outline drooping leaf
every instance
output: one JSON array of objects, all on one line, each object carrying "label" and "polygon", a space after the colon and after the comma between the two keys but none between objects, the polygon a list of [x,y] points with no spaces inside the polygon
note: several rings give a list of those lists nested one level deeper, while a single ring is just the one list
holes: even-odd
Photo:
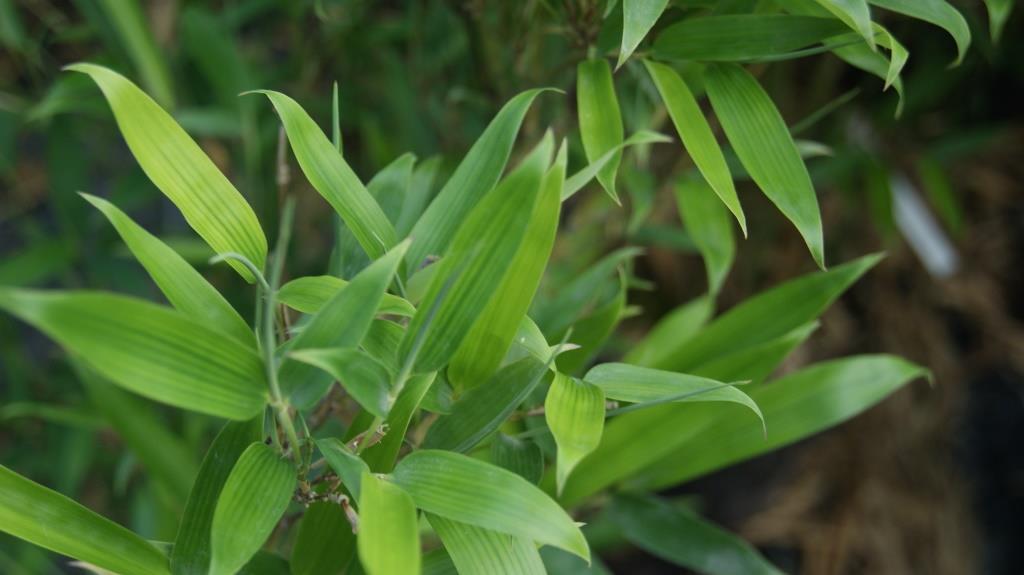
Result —
[{"label": "drooping leaf", "polygon": [[[282,286],[277,295],[277,299],[282,303],[302,313],[313,314],[319,312],[322,307],[350,283],[338,277],[326,276],[307,276],[294,279]],[[392,294],[384,293],[377,314],[389,314],[410,317],[416,312],[412,304],[400,297]]]},{"label": "drooping leaf", "polygon": [[[87,74],[99,85],[110,105],[122,134],[129,148],[148,177],[180,210],[191,227],[218,253],[235,252],[243,255],[258,267],[263,265],[267,251],[266,239],[251,207],[196,143],[158,104],[124,77],[109,69],[91,64],[79,63],[64,68]],[[248,282],[254,280],[250,272],[233,259],[230,263]]]},{"label": "drooping leaf", "polygon": [[639,547],[659,557],[676,565],[711,575],[783,575],[780,571],[763,558],[752,546],[741,538],[686,511],[674,507],[667,502],[653,497],[622,493],[614,498],[608,510],[611,519],[628,540]]},{"label": "drooping leaf", "polygon": [[735,255],[735,245],[728,214],[719,201],[714,197],[713,190],[703,181],[683,179],[677,182],[674,189],[678,211],[687,230],[700,251],[707,271],[709,291],[712,296],[717,295],[732,266]]},{"label": "drooping leaf", "polygon": [[597,176],[606,166],[616,158],[621,156],[621,152],[627,147],[658,143],[664,143],[671,142],[671,138],[662,134],[646,130],[641,130],[634,133],[619,145],[612,148],[571,176],[566,179],[562,188],[561,198],[563,202],[570,198]]},{"label": "drooping leaf", "polygon": [[[602,58],[581,61],[577,68],[577,108],[580,133],[588,161],[594,162],[604,154],[622,145],[624,137],[621,115],[612,77],[611,68],[607,60]],[[603,188],[615,202],[619,203],[615,185],[616,176],[621,159],[621,152],[615,152],[612,157],[598,173],[597,177]]]},{"label": "drooping leaf", "polygon": [[359,500],[360,522],[357,544],[359,558],[367,575],[395,575],[400,574],[419,575],[421,567],[421,557],[416,508],[411,497],[402,488],[385,478],[366,472],[361,479],[362,488]]},{"label": "drooping leaf", "polygon": [[620,68],[629,58],[640,43],[655,24],[668,4],[668,0],[623,0],[623,25],[621,45],[616,69]]},{"label": "drooping leaf", "polygon": [[882,8],[928,22],[945,30],[955,41],[957,48],[957,56],[952,65],[960,65],[970,45],[971,39],[971,33],[967,22],[962,15],[955,7],[945,0],[869,0],[871,4]]},{"label": "drooping leaf", "polygon": [[643,339],[633,346],[627,353],[624,359],[626,363],[645,366],[660,365],[679,352],[690,338],[697,334],[712,316],[714,309],[714,302],[710,297],[702,296],[678,307],[659,320]]},{"label": "drooping leaf", "polygon": [[869,46],[873,48],[875,43],[870,11],[867,0],[814,0],[821,6],[863,37]]},{"label": "drooping leaf", "polygon": [[393,476],[395,482],[409,493],[419,509],[449,519],[559,547],[589,560],[590,551],[583,534],[561,507],[542,491],[518,475],[485,462],[460,454],[434,450],[419,450],[405,457],[396,467]]},{"label": "drooping leaf", "polygon": [[653,54],[658,58],[718,62],[762,60],[786,55],[845,32],[847,28],[841,21],[831,18],[818,18],[786,14],[752,14],[717,15],[684,19],[663,30],[654,41]]},{"label": "drooping leaf", "polygon": [[323,455],[328,464],[338,475],[349,492],[358,500],[361,490],[361,480],[363,473],[369,471],[369,465],[346,447],[342,441],[336,438],[327,438],[316,442],[317,446]]},{"label": "drooping leaf", "polygon": [[241,454],[253,443],[259,441],[262,427],[262,416],[246,421],[228,422],[217,435],[204,457],[198,474],[189,494],[170,556],[170,564],[172,575],[203,575],[208,574],[211,554],[211,526],[218,499],[225,483]]},{"label": "drooping leaf", "polygon": [[605,395],[602,388],[587,382],[556,373],[545,400],[545,419],[557,445],[556,479],[558,492],[561,492],[566,480],[578,462],[598,446],[604,426],[605,410]]},{"label": "drooping leaf", "polygon": [[437,515],[427,514],[428,520],[441,539],[460,575],[545,575],[546,571],[535,544],[530,540],[451,520]]},{"label": "drooping leaf", "polygon": [[15,473],[0,464],[0,530],[39,546],[115,572],[145,575],[165,575],[169,573],[164,555],[155,547],[137,535],[60,494]]},{"label": "drooping leaf", "polygon": [[342,573],[355,554],[356,538],[341,506],[333,502],[319,501],[311,504],[304,513],[300,522],[291,555],[291,575],[333,575]]},{"label": "drooping leaf", "polygon": [[815,261],[821,269],[825,267],[821,219],[816,195],[809,175],[783,119],[769,97],[754,77],[737,65],[720,65],[709,66],[705,78],[706,86],[711,103],[729,140],[747,171],[769,199],[792,221],[803,237]]},{"label": "drooping leaf", "polygon": [[211,575],[231,575],[240,569],[263,545],[284,513],[292,497],[296,482],[296,472],[291,463],[261,441],[251,444],[239,457],[220,493],[211,523]]},{"label": "drooping leaf", "polygon": [[397,242],[395,230],[380,207],[321,129],[297,102],[285,95],[277,92],[261,90],[270,100],[279,114],[293,151],[303,172],[312,185],[328,202],[341,217],[367,254],[374,259],[379,258]]},{"label": "drooping leaf", "polygon": [[104,199],[83,193],[84,198],[101,211],[115,228],[126,244],[173,306],[196,321],[206,323],[233,337],[246,346],[255,347],[255,340],[252,330],[225,298],[173,249],[145,230],[114,205]]},{"label": "drooping leaf", "polygon": [[219,332],[194,321],[174,310],[130,297],[92,292],[70,292],[0,289],[0,307],[38,328],[115,383],[146,397],[175,406],[230,419],[249,419],[264,407],[267,392],[264,369],[256,352]]},{"label": "drooping leaf", "polygon": [[534,484],[539,482],[543,472],[544,462],[543,455],[538,446],[532,441],[509,436],[499,432],[494,438],[490,450],[491,460],[498,466],[513,472]]},{"label": "drooping leaf", "polygon": [[378,417],[385,417],[395,399],[390,396],[392,375],[386,367],[366,352],[353,348],[332,348],[328,349],[306,349],[288,354],[294,359],[312,365],[326,372],[342,386],[363,408]]}]

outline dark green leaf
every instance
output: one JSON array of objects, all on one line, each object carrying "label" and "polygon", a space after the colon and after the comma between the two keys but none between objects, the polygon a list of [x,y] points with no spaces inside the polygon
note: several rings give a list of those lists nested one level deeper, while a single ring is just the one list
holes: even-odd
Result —
[{"label": "dark green leaf", "polygon": [[707,61],[752,61],[785,55],[820,42],[825,39],[846,32],[847,28],[842,22],[831,18],[817,18],[784,14],[736,14],[687,18],[663,30],[655,40],[653,50],[656,57],[673,59]]},{"label": "dark green leaf", "polygon": [[[584,60],[577,65],[577,108],[579,125],[581,136],[588,161],[594,162],[604,154],[622,145],[624,137],[622,119],[612,77],[611,67],[606,59]],[[621,152],[616,152],[608,162],[598,173],[597,177],[602,186],[615,202],[619,203],[615,185],[616,176],[621,158]]]}]

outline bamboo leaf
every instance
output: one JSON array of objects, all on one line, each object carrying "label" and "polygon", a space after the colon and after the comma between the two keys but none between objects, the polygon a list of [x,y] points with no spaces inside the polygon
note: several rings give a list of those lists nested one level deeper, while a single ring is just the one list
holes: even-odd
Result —
[{"label": "bamboo leaf", "polygon": [[242,453],[227,479],[219,496],[211,523],[211,543],[212,553],[210,575],[230,575],[239,570],[263,545],[284,513],[292,497],[296,482],[296,472],[289,461],[283,458],[270,447],[260,442],[252,444]]},{"label": "bamboo leaf", "polygon": [[745,216],[742,210],[725,157],[694,97],[692,92],[677,72],[669,66],[650,61],[644,62],[663,100],[685,148],[703,176],[721,200],[735,216],[745,237],[747,232]]},{"label": "bamboo leaf", "polygon": [[561,198],[563,202],[575,194],[597,176],[599,172],[615,158],[621,156],[621,151],[630,146],[670,142],[671,138],[659,133],[640,129],[620,144],[607,151],[595,160],[565,180],[562,190]]},{"label": "bamboo leaf", "polygon": [[368,465],[361,459],[347,448],[342,441],[335,437],[316,441],[317,446],[323,455],[328,464],[338,475],[346,487],[356,500],[360,498],[361,488],[361,480],[363,473],[369,471]]},{"label": "bamboo leaf", "polygon": [[545,575],[546,571],[536,546],[529,540],[455,521],[437,515],[427,514],[430,524],[438,535],[449,554],[459,574],[464,575]]},{"label": "bamboo leaf", "polygon": [[[242,254],[260,268],[266,258],[267,243],[254,212],[234,187],[185,131],[155,102],[127,79],[113,71],[97,65],[81,63],[70,65],[64,69],[88,74],[98,85],[109,103],[121,132],[130,150],[148,177],[180,210],[191,227],[218,253],[234,252]],[[231,265],[250,282],[255,279],[239,262],[231,261]]]},{"label": "bamboo leaf", "polygon": [[379,443],[369,448],[363,452],[362,456],[373,472],[388,472],[393,468],[399,452],[405,441],[406,432],[413,417],[434,381],[436,373],[429,373],[412,377],[398,396],[385,422],[387,432]]},{"label": "bamboo leaf", "polygon": [[290,357],[323,370],[340,383],[343,388],[365,409],[377,417],[385,418],[395,398],[390,396],[392,375],[386,367],[367,353],[353,348],[332,348],[328,349],[307,349],[291,352]]},{"label": "bamboo leaf", "polygon": [[38,328],[115,383],[151,399],[179,407],[230,419],[249,419],[264,407],[267,390],[263,366],[255,351],[173,310],[130,297],[92,292],[71,292],[0,289],[0,307]]},{"label": "bamboo leaf", "polygon": [[411,153],[404,153],[379,171],[367,184],[367,189],[377,202],[392,224],[396,224],[410,191],[413,169],[417,157]]},{"label": "bamboo leaf", "polygon": [[145,230],[114,205],[104,199],[86,194],[80,194],[103,213],[117,231],[125,243],[174,307],[197,322],[207,323],[233,337],[244,345],[255,348],[255,340],[252,330],[225,298],[173,249]]},{"label": "bamboo leaf", "polygon": [[145,86],[163,106],[173,107],[174,101],[171,79],[165,61],[144,16],[142,7],[137,0],[101,0],[99,3],[120,39],[125,49],[139,73]]},{"label": "bamboo leaf", "polygon": [[566,480],[578,462],[598,446],[604,426],[605,410],[605,395],[601,387],[558,373],[555,377],[547,394],[545,402],[545,419],[557,445],[557,489],[560,494]]},{"label": "bamboo leaf", "polygon": [[796,227],[803,237],[815,261],[821,269],[825,267],[821,220],[817,199],[809,175],[783,119],[768,96],[753,77],[738,65],[715,65],[708,68],[705,78],[709,98],[729,140],[747,171],[765,194]]},{"label": "bamboo leaf", "polygon": [[948,2],[944,0],[870,0],[871,4],[879,7],[930,23],[945,30],[955,41],[957,48],[957,56],[953,63],[954,66],[961,63],[970,45],[971,39],[970,29],[966,21],[959,11]]},{"label": "bamboo leaf", "polygon": [[291,555],[291,575],[314,575],[335,574],[343,572],[355,554],[356,539],[345,513],[341,506],[333,502],[319,501],[311,504],[304,513],[300,522]]},{"label": "bamboo leaf", "polygon": [[521,439],[498,432],[491,443],[490,456],[495,465],[513,472],[534,484],[539,482],[543,472],[544,462],[543,455],[536,444],[528,439]]},{"label": "bamboo leaf", "polygon": [[453,520],[555,546],[589,560],[590,552],[584,535],[560,506],[543,492],[518,475],[474,458],[444,451],[421,450],[404,457],[393,473],[394,481],[411,495],[417,507],[427,512]]},{"label": "bamboo leaf", "polygon": [[170,556],[171,572],[175,575],[204,575],[208,573],[211,554],[211,526],[218,499],[225,483],[241,454],[254,442],[259,441],[262,428],[262,416],[246,421],[228,422],[217,435],[204,457],[198,474],[189,494]]},{"label": "bamboo leaf", "polygon": [[397,242],[395,230],[380,207],[323,132],[295,100],[281,93],[265,90],[258,90],[269,98],[281,118],[294,154],[303,172],[312,185],[328,202],[341,217],[366,253],[373,259],[379,258]]},{"label": "bamboo leaf", "polygon": [[[604,58],[582,61],[577,66],[577,110],[581,137],[588,161],[594,162],[604,154],[621,146],[624,138],[622,121],[609,63]],[[597,177],[603,188],[616,203],[620,203],[616,190],[615,183],[616,176],[621,159],[621,151],[613,153],[612,157],[598,172]]]},{"label": "bamboo leaf", "polygon": [[702,296],[678,307],[658,321],[646,336],[629,350],[624,359],[626,363],[645,366],[662,365],[681,350],[689,339],[696,335],[712,316],[714,311],[714,302],[710,297]]},{"label": "bamboo leaf", "polygon": [[4,466],[0,466],[0,530],[39,546],[115,572],[145,575],[164,575],[169,573],[164,556],[157,548],[125,528],[95,513],[66,497],[15,473]]},{"label": "bamboo leaf", "polygon": [[993,43],[999,43],[1003,30],[1011,12],[1014,4],[1014,0],[986,0],[985,4],[989,15],[990,32]]},{"label": "bamboo leaf", "polygon": [[732,353],[728,353],[706,362],[694,369],[694,374],[721,381],[749,380],[753,384],[759,383],[768,378],[771,374],[794,349],[806,341],[818,326],[818,321],[812,321],[785,334],[766,342],[747,347]]},{"label": "bamboo leaf", "polygon": [[578,347],[563,352],[558,357],[556,363],[558,369],[565,373],[574,374],[587,365],[590,360],[599,352],[622,318],[626,306],[627,282],[624,271],[620,270],[617,289],[613,294],[610,299],[595,309],[591,313],[574,324],[573,329],[573,343]]},{"label": "bamboo leaf", "polygon": [[629,58],[640,43],[655,24],[667,6],[669,0],[623,0],[623,28],[621,45],[616,70],[622,66]]},{"label": "bamboo leaf", "polygon": [[709,291],[712,297],[717,296],[732,266],[735,255],[735,242],[733,237],[728,214],[721,204],[714,196],[713,190],[704,181],[688,180],[684,179],[677,182],[674,188],[677,206],[684,225],[700,251],[707,271]]},{"label": "bamboo leaf", "polygon": [[362,488],[359,500],[360,526],[357,541],[359,558],[368,575],[419,575],[421,568],[421,557],[416,508],[411,497],[402,488],[388,480],[366,472],[361,479]]},{"label": "bamboo leaf", "polygon": [[846,25],[833,18],[821,18],[784,14],[734,14],[730,15],[718,15],[684,19],[663,30],[654,41],[653,54],[659,58],[716,62],[753,61],[783,56],[846,32]]},{"label": "bamboo leaf", "polygon": [[870,12],[867,0],[814,0],[821,6],[863,37],[868,45],[874,50],[875,41]]},{"label": "bamboo leaf", "polygon": [[[313,314],[318,313],[323,307],[328,302],[350,283],[346,280],[333,276],[307,276],[294,279],[280,288],[277,298],[280,302],[302,313]],[[416,312],[411,303],[400,297],[385,292],[377,312],[379,314],[389,314],[410,317]]]}]

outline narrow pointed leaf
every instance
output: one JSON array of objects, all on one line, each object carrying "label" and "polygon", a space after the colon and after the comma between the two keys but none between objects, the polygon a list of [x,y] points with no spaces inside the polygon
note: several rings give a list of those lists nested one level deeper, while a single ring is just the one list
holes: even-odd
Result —
[{"label": "narrow pointed leaf", "polygon": [[867,0],[814,0],[820,5],[856,32],[862,36],[870,47],[874,48],[875,41],[870,12]]},{"label": "narrow pointed leaf", "polygon": [[357,541],[359,558],[367,575],[419,575],[421,568],[421,557],[416,508],[411,497],[400,487],[390,481],[367,472],[361,479],[362,488],[359,500],[360,523]]},{"label": "narrow pointed leaf", "polygon": [[882,8],[928,22],[945,30],[955,41],[957,48],[957,56],[952,65],[960,65],[970,45],[971,39],[971,34],[969,26],[963,16],[955,7],[945,0],[870,0],[871,4]]},{"label": "narrow pointed leaf", "polygon": [[427,514],[428,520],[440,538],[460,575],[545,575],[546,571],[535,544],[529,540],[455,521],[436,515]]},{"label": "narrow pointed leaf", "polygon": [[539,482],[543,473],[544,461],[543,455],[536,443],[528,439],[522,439],[506,435],[499,432],[495,437],[491,445],[490,456],[494,464],[513,472],[534,484]]},{"label": "narrow pointed leaf", "polygon": [[556,373],[545,401],[545,419],[557,445],[557,470],[556,474],[557,488],[560,493],[569,475],[580,460],[598,446],[604,426],[605,410],[605,395],[602,388],[587,382]]},{"label": "narrow pointed leaf", "polygon": [[390,396],[392,375],[386,367],[367,353],[355,348],[332,348],[328,349],[307,349],[291,352],[289,357],[314,366],[326,372],[334,379],[365,409],[377,417],[386,417],[393,400]]},{"label": "narrow pointed leaf", "polygon": [[[277,298],[280,302],[302,313],[314,314],[320,311],[324,305],[350,283],[346,280],[332,276],[324,276],[300,277],[290,281],[280,288]],[[416,312],[412,304],[400,297],[385,292],[377,312],[381,314],[389,314],[410,317]]]},{"label": "narrow pointed leaf", "polygon": [[303,514],[291,554],[290,575],[335,575],[343,572],[355,554],[356,538],[343,509],[337,502],[319,501],[311,504]]},{"label": "narrow pointed leaf", "polygon": [[732,266],[735,255],[735,243],[728,214],[721,204],[714,196],[713,190],[703,181],[685,180],[678,181],[674,188],[678,210],[687,230],[700,251],[707,271],[709,291],[712,296],[717,296]]},{"label": "narrow pointed leaf", "polygon": [[123,46],[124,52],[128,54],[142,79],[142,83],[163,106],[173,107],[174,98],[170,74],[167,68],[166,60],[155,40],[153,32],[143,12],[143,4],[135,0],[102,0],[96,4],[103,9],[104,13]]},{"label": "narrow pointed leaf", "polygon": [[711,317],[714,311],[714,301],[709,297],[703,296],[680,306],[659,320],[647,335],[629,350],[624,359],[626,363],[644,366],[660,365],[681,350],[688,340],[698,333]]},{"label": "narrow pointed leaf", "polygon": [[437,450],[420,450],[408,455],[398,464],[393,475],[394,481],[410,494],[418,507],[428,512],[453,520],[555,546],[589,560],[590,551],[583,534],[561,507],[542,491],[518,475],[485,462],[466,456]]},{"label": "narrow pointed leaf", "polygon": [[765,194],[796,227],[803,237],[815,261],[821,269],[825,267],[821,219],[816,195],[809,175],[783,119],[769,97],[754,77],[737,65],[716,65],[708,67],[705,79],[709,98],[729,140],[747,171]]},{"label": "narrow pointed leaf", "polygon": [[198,474],[189,494],[170,556],[171,572],[175,575],[204,575],[208,573],[211,555],[211,526],[218,499],[225,483],[241,454],[253,443],[259,441],[262,428],[262,416],[246,421],[228,422],[217,435],[204,457]]},{"label": "narrow pointed leaf", "polygon": [[436,177],[442,163],[442,159],[439,155],[427,159],[415,166],[408,191],[404,200],[395,226],[399,237],[403,238],[407,237],[415,224],[421,217],[431,197]]},{"label": "narrow pointed leaf", "polygon": [[662,134],[646,130],[641,130],[636,132],[620,144],[609,150],[570,177],[566,179],[562,189],[561,198],[563,202],[574,195],[598,175],[605,166],[621,155],[621,151],[629,146],[672,142],[671,138]]},{"label": "narrow pointed leaf", "polygon": [[749,380],[752,385],[766,380],[792,351],[806,341],[818,327],[818,321],[812,321],[783,335],[765,342],[741,349],[732,353],[728,353],[706,362],[694,369],[694,374],[720,381],[728,381]]},{"label": "narrow pointed leaf", "polygon": [[66,497],[15,473],[6,467],[0,465],[0,530],[39,546],[115,572],[143,575],[164,575],[169,573],[164,555],[154,546],[125,528],[95,513]]},{"label": "narrow pointed leaf", "polygon": [[211,526],[211,575],[230,575],[239,570],[263,545],[284,513],[292,497],[296,482],[296,472],[291,463],[261,441],[250,445],[239,458],[226,481],[218,499]]},{"label": "narrow pointed leaf", "polygon": [[558,356],[556,363],[558,369],[564,373],[576,374],[596,356],[621,320],[626,306],[627,288],[625,273],[620,269],[617,289],[609,299],[573,325],[572,343],[576,345],[575,349],[566,350]]},{"label": "narrow pointed leaf", "polygon": [[655,24],[668,4],[668,0],[623,0],[623,28],[621,45],[616,69],[620,68],[629,58],[640,43]]},{"label": "narrow pointed leaf", "polygon": [[759,60],[791,53],[847,31],[846,25],[833,18],[821,18],[784,14],[737,14],[686,18],[664,29],[655,40],[653,52],[657,58],[721,62]]},{"label": "narrow pointed leaf", "polygon": [[999,43],[1003,30],[1012,10],[1014,4],[1014,0],[986,0],[985,4],[989,15],[990,33],[993,43]]},{"label": "narrow pointed leaf", "polygon": [[379,205],[320,128],[297,102],[284,94],[266,90],[257,92],[267,95],[277,111],[288,136],[292,149],[303,172],[312,185],[328,202],[341,217],[366,253],[373,259],[379,258],[396,243],[397,237],[394,229]]},{"label": "narrow pointed leaf", "polygon": [[[69,66],[65,69],[87,74],[99,85],[110,105],[122,134],[129,148],[148,177],[180,210],[191,227],[218,253],[234,252],[242,254],[260,268],[266,259],[267,242],[254,212],[245,200],[196,143],[158,104],[124,77],[104,67],[83,63]],[[237,262],[231,261],[231,265],[249,281],[254,281],[250,272]]]},{"label": "narrow pointed leaf", "polygon": [[175,251],[155,236],[145,230],[114,205],[104,199],[86,194],[81,195],[103,213],[114,227],[129,248],[173,306],[196,321],[206,323],[237,339],[242,344],[255,348],[255,340],[252,330],[236,311],[217,290]]},{"label": "narrow pointed leaf", "polygon": [[362,456],[373,472],[389,472],[394,466],[400,450],[405,441],[406,433],[414,415],[434,381],[436,373],[428,373],[412,377],[397,398],[385,421],[387,432],[379,443],[367,449]]},{"label": "narrow pointed leaf", "polygon": [[677,72],[669,66],[650,61],[644,62],[663,100],[685,148],[707,182],[736,218],[742,231],[746,236],[746,222],[725,157],[691,91]]},{"label": "narrow pointed leaf", "polygon": [[315,442],[328,464],[338,475],[349,492],[358,500],[361,492],[361,480],[363,473],[369,471],[369,467],[365,462],[352,452],[338,438],[329,438]]},{"label": "narrow pointed leaf", "polygon": [[[577,68],[577,110],[581,137],[588,161],[594,162],[604,154],[622,145],[624,137],[622,121],[609,63],[604,58],[582,61]],[[603,188],[615,202],[619,203],[615,185],[616,176],[621,159],[621,152],[615,152],[612,157],[598,173],[597,177]]]},{"label": "narrow pointed leaf", "polygon": [[130,297],[92,292],[45,292],[26,290],[0,289],[0,307],[38,328],[115,383],[130,390],[160,402],[229,419],[249,419],[264,407],[267,390],[263,366],[255,351],[171,309]]},{"label": "narrow pointed leaf", "polygon": [[410,189],[413,170],[417,157],[411,153],[404,153],[379,171],[367,184],[367,188],[391,223],[396,224]]}]

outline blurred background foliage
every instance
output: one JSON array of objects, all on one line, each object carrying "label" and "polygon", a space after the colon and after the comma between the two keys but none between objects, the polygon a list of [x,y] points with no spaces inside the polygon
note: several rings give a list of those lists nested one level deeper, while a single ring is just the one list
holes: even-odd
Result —
[{"label": "blurred background foliage", "polygon": [[[824,358],[877,350],[901,354],[934,370],[938,383],[932,389],[912,386],[872,412],[823,436],[675,489],[713,519],[737,530],[786,570],[810,573],[1019,573],[1024,570],[1020,435],[1024,430],[1022,225],[1024,46],[1019,14],[1012,13],[999,42],[993,42],[984,4],[966,0],[957,3],[974,33],[972,46],[961,66],[950,68],[956,49],[946,32],[917,20],[879,16],[910,51],[902,116],[895,118],[896,94],[882,91],[882,82],[827,55],[752,67],[804,145],[820,199],[832,263],[884,248],[890,257],[827,313],[817,336],[790,358],[788,368]],[[570,166],[586,164],[575,125],[575,66],[592,44],[611,55],[618,46],[622,16],[603,19],[604,3],[592,0],[457,1],[269,0],[188,1],[184,0],[0,0],[0,284],[107,289],[158,298],[156,291],[106,222],[75,192],[105,195],[185,255],[248,315],[245,285],[229,269],[206,267],[209,252],[133,161],[98,91],[81,75],[60,73],[61,65],[84,60],[108,65],[136,80],[174,114],[253,204],[266,230],[275,229],[280,195],[290,189],[301,200],[290,270],[294,275],[322,274],[333,244],[332,218],[281,152],[278,121],[263,99],[237,95],[254,88],[276,89],[295,97],[324,127],[330,124],[333,86],[337,82],[344,155],[364,181],[409,150],[428,168],[415,172],[435,188],[504,102],[523,89],[552,85],[567,95],[544,95],[524,126],[519,142],[535,142],[547,125],[570,138]],[[181,489],[139,471],[147,449],[110,430],[110,418],[129,412],[138,437],[165,424],[181,439],[149,435],[152,442],[178,442],[197,459],[214,428],[206,417],[171,410],[82,383],[52,344],[7,317],[0,317],[0,461],[157,540],[173,536]],[[688,168],[676,144],[633,148],[621,166],[622,208],[593,186],[566,205],[559,242],[543,288],[549,294],[619,247],[641,246],[630,281],[629,319],[601,353],[615,359],[667,312],[707,291],[702,260],[678,218],[670,177]],[[738,243],[737,262],[719,297],[719,308],[813,269],[800,237],[752,186],[741,184],[751,237]],[[615,74],[627,134],[646,128],[674,134],[640,59],[633,59]],[[896,204],[909,194],[926,205],[955,259],[937,264],[908,242]],[[41,573],[62,570],[46,552],[0,535],[0,572]],[[675,568],[625,551],[610,556],[613,569],[631,573],[668,572]],[[595,310],[612,298],[619,281],[610,273],[588,288]],[[674,1],[680,11],[715,2]],[[722,10],[758,2],[730,0],[717,3]]]}]

